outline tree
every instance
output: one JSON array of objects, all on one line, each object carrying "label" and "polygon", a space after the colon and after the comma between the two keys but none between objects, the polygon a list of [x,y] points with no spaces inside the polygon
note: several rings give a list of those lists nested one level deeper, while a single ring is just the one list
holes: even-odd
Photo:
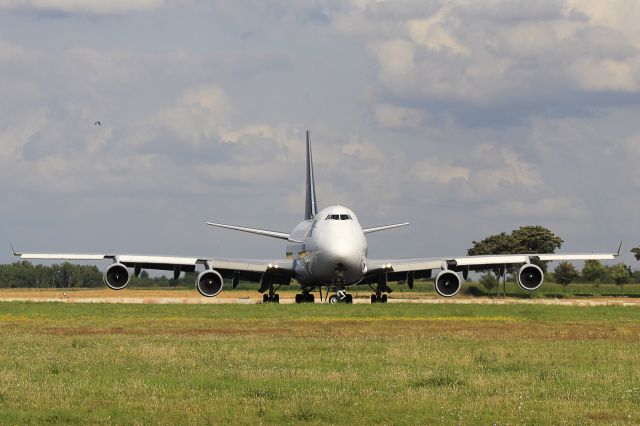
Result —
[{"label": "tree", "polygon": [[613,280],[616,284],[621,285],[627,282],[631,278],[632,274],[629,267],[623,263],[618,263],[608,268],[608,273]]},{"label": "tree", "polygon": [[493,289],[498,287],[499,283],[499,281],[497,277],[492,273],[488,272],[486,273],[480,277],[479,282],[487,291],[487,293],[490,293]]},{"label": "tree", "polygon": [[600,261],[596,260],[587,260],[584,264],[582,271],[582,277],[586,282],[595,283],[599,283],[605,280],[607,273],[607,269]]},{"label": "tree", "polygon": [[633,253],[636,260],[640,261],[640,247],[636,247],[632,249],[631,248],[630,252]]},{"label": "tree", "polygon": [[572,282],[580,276],[574,265],[568,262],[560,262],[554,271],[555,279],[559,284],[563,285],[564,291],[566,291],[566,286]]},{"label": "tree", "polygon": [[[561,247],[563,240],[548,229],[541,226],[525,226],[511,232],[511,234],[502,233],[490,236],[480,241],[472,241],[473,246],[467,251],[468,255],[490,255],[505,254],[528,253],[534,254],[541,253],[553,253],[557,249]],[[542,270],[546,272],[546,262],[534,261]],[[513,272],[512,268],[509,272]]]},{"label": "tree", "polygon": [[490,236],[478,242],[472,241],[473,247],[467,250],[469,256],[480,255],[509,254],[514,253],[515,248],[512,236],[503,232],[499,234]]},{"label": "tree", "polygon": [[511,236],[519,252],[524,253],[554,253],[556,249],[559,249],[564,241],[558,236],[548,229],[541,226],[526,226],[513,231]]}]

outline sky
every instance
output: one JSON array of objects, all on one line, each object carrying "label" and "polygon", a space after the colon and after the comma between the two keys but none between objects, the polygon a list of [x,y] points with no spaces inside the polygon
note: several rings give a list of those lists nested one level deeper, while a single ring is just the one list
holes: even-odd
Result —
[{"label": "sky", "polygon": [[[634,0],[505,0],[395,1],[373,0],[208,0],[0,0],[0,237],[24,251],[131,253],[257,258],[284,256],[285,242],[205,226],[206,220],[289,232],[304,216],[304,131],[311,130],[319,206],[342,204],[354,209],[364,227],[409,221],[412,226],[369,236],[369,257],[401,258],[464,255],[474,240],[527,225],[544,225],[564,239],[563,252],[612,251],[624,240],[624,262],[639,267],[628,251],[640,242],[637,227],[640,181],[640,3]],[[14,261],[8,246],[0,252],[0,263]]]}]

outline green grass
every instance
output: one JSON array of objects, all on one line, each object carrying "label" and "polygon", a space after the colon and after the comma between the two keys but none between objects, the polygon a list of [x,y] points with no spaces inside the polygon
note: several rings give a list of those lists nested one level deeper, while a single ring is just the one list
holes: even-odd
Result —
[{"label": "green grass", "polygon": [[135,305],[27,303],[0,303],[0,424],[156,424],[255,424],[260,423],[443,424],[576,424],[581,423],[636,424],[640,422],[640,312],[636,307],[584,307],[509,305],[502,306],[446,305]]}]

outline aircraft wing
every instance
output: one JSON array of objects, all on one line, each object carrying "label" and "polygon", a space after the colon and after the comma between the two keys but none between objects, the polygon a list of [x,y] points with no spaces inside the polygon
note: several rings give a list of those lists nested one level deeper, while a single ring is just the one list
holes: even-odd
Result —
[{"label": "aircraft wing", "polygon": [[525,264],[534,261],[561,261],[584,260],[612,260],[620,254],[620,248],[617,253],[588,253],[566,254],[515,254],[450,257],[394,260],[368,260],[368,274],[374,274],[384,271],[391,273],[422,272],[429,271],[429,277],[431,269],[447,269],[455,271],[481,271],[494,269],[503,265]]},{"label": "aircraft wing", "polygon": [[88,254],[66,253],[18,253],[14,251],[14,255],[25,260],[50,260],[73,261],[90,261],[111,260],[115,263],[120,263],[137,271],[144,270],[156,270],[173,271],[177,277],[181,272],[195,272],[199,265],[204,269],[215,269],[225,278],[231,278],[235,275],[242,279],[250,281],[260,281],[261,275],[267,272],[284,278],[293,276],[293,261],[289,259],[256,260],[252,259],[232,259],[201,257],[189,257],[142,255],[116,254]]}]

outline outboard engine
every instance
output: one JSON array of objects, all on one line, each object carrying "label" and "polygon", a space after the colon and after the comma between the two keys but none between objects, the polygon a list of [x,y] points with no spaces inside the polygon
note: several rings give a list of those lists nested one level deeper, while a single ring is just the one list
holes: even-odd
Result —
[{"label": "outboard engine", "polygon": [[103,274],[103,278],[106,285],[110,288],[114,290],[121,290],[125,288],[129,282],[130,274],[128,268],[124,265],[120,263],[114,263],[107,268]]},{"label": "outboard engine", "polygon": [[206,297],[215,297],[222,291],[223,287],[223,279],[221,275],[216,271],[212,269],[201,272],[197,278],[196,283],[196,288],[200,294]]},{"label": "outboard engine", "polygon": [[517,282],[520,288],[524,290],[531,291],[535,290],[540,287],[543,282],[544,274],[540,267],[534,264],[524,264],[519,270],[517,276]]},{"label": "outboard engine", "polygon": [[446,297],[452,297],[456,295],[460,291],[461,287],[461,280],[458,274],[452,271],[448,270],[443,270],[438,273],[434,280],[435,289],[437,293],[441,296]]}]

